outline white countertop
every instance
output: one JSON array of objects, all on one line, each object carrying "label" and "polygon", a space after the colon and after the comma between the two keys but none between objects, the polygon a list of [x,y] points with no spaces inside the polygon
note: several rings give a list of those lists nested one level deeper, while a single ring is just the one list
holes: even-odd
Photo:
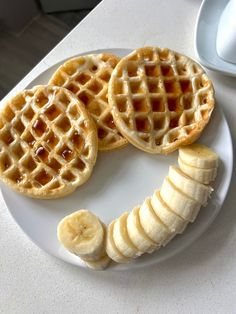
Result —
[{"label": "white countertop", "polygon": [[[234,174],[228,195],[221,211],[212,225],[203,236],[178,255],[158,265],[133,271],[113,272],[93,272],[71,266],[46,254],[28,239],[12,219],[0,195],[0,313],[8,314],[57,313],[202,313],[236,313],[236,214],[235,205],[236,197],[233,191],[236,181]],[[149,45],[166,46],[195,58],[194,48],[194,28],[201,0],[103,0],[79,25],[22,80],[12,92],[21,89],[47,67],[63,59],[84,51],[103,48],[134,47]],[[217,104],[222,107],[229,123],[234,143],[236,137],[235,109],[236,95],[236,79],[224,76],[213,72],[208,72],[216,89]]]}]

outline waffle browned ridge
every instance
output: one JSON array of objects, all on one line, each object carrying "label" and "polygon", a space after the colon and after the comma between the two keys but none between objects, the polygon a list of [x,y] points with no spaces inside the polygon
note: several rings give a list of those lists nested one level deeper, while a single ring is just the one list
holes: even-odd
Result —
[{"label": "waffle browned ridge", "polygon": [[85,182],[90,176],[97,157],[97,132],[94,122],[82,104],[73,94],[66,89],[54,86],[37,86],[32,89],[21,92],[5,103],[2,108],[0,114],[0,178],[8,185],[15,190],[28,196],[38,198],[55,198],[64,196],[74,191],[77,187]]},{"label": "waffle browned ridge", "polygon": [[201,66],[189,58],[181,54],[166,48],[162,49],[157,47],[145,47],[136,50],[127,56],[121,59],[112,74],[109,82],[108,95],[111,108],[115,124],[124,137],[130,142],[138,148],[150,153],[162,153],[166,154],[176,150],[179,146],[190,144],[198,138],[209,120],[215,103],[214,98],[214,90],[211,82]]},{"label": "waffle browned ridge", "polygon": [[114,55],[105,53],[95,54],[76,57],[68,60],[56,70],[49,82],[51,84],[64,87],[74,93],[79,100],[83,102],[86,108],[92,116],[96,124],[98,131],[98,146],[100,151],[105,151],[119,148],[127,144],[126,140],[118,131],[115,126],[108,102],[107,96],[108,84],[112,72],[120,58]]}]

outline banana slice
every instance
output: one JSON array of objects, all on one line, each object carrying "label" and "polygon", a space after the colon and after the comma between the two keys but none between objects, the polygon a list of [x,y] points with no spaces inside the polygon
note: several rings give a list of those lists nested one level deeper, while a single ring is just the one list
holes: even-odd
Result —
[{"label": "banana slice", "polygon": [[98,260],[97,261],[93,261],[85,262],[86,265],[90,268],[94,270],[103,270],[110,264],[111,260],[109,256],[107,255],[104,256]]},{"label": "banana slice", "polygon": [[132,260],[131,259],[123,255],[118,249],[114,241],[114,225],[116,221],[114,220],[109,224],[107,232],[106,249],[107,255],[113,260],[118,263],[128,263]]},{"label": "banana slice", "polygon": [[185,220],[193,222],[195,219],[200,209],[201,205],[200,203],[192,199],[183,193],[174,185],[171,182],[168,177],[166,177],[162,185],[160,192],[160,194],[165,203],[169,206],[171,210],[178,214],[181,218],[185,219]]},{"label": "banana slice", "polygon": [[172,237],[173,236],[171,231],[165,225],[155,213],[152,207],[150,198],[146,198],[142,205],[141,206],[139,211],[140,223],[143,228],[143,229],[150,239],[152,239],[158,246],[165,245]]},{"label": "banana slice", "polygon": [[176,166],[170,166],[169,169],[169,173],[168,175],[170,180],[177,188],[181,190],[187,195],[200,203],[205,206],[207,203],[208,198],[213,190],[210,186],[207,186],[196,181],[192,179],[184,173],[181,170],[181,169]]},{"label": "banana slice", "polygon": [[127,230],[127,218],[129,214],[130,213],[126,212],[123,214],[115,221],[113,231],[113,239],[116,246],[119,251],[125,256],[131,258],[135,258],[143,254],[144,252],[138,250],[138,249],[132,242],[129,237]]},{"label": "banana slice", "polygon": [[181,170],[187,175],[193,179],[199,182],[204,184],[208,184],[213,181],[215,180],[217,173],[217,168],[211,168],[207,169],[199,168],[187,165],[179,156],[178,161],[178,163]]},{"label": "banana slice", "polygon": [[140,251],[144,252],[151,253],[158,248],[158,245],[152,240],[148,237],[140,223],[139,213],[140,207],[138,206],[134,208],[133,209],[127,219],[127,228],[128,234],[130,239],[133,243]]},{"label": "banana slice", "polygon": [[90,261],[98,260],[105,252],[104,248],[105,236],[104,227],[100,220],[92,213],[87,210],[79,210],[63,218],[58,225],[57,231],[57,235],[59,240],[66,249],[73,253],[77,255],[81,258],[85,260]]},{"label": "banana slice", "polygon": [[151,199],[151,201],[152,207],[156,214],[164,223],[170,230],[174,235],[177,234],[181,234],[185,229],[188,223],[189,222],[185,220],[178,215],[168,207],[161,197],[160,192],[161,191],[156,190],[153,195]]},{"label": "banana slice", "polygon": [[179,156],[184,163],[190,166],[195,167],[207,169],[210,168],[217,168],[218,166],[218,155],[212,150],[204,145],[195,143],[190,145],[181,147],[179,150]]}]

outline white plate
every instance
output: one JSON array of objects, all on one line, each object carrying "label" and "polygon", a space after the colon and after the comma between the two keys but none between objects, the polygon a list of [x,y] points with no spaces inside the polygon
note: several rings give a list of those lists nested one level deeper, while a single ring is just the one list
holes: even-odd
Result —
[{"label": "white plate", "polygon": [[236,76],[236,64],[230,63],[225,61],[219,57],[216,51],[216,40],[217,30],[219,22],[220,17],[223,11],[229,0],[214,0],[216,1],[208,0],[204,0],[200,8],[197,20],[195,32],[195,50],[198,58],[201,63],[206,67],[210,69],[215,71],[219,71],[225,74],[232,76]]},{"label": "white plate", "polygon": [[[146,154],[130,145],[128,147],[112,152],[100,153],[92,175],[88,182],[78,189],[72,194],[62,199],[54,200],[36,200],[28,198],[11,191],[6,185],[1,185],[2,193],[7,207],[18,224],[34,243],[47,252],[69,263],[80,266],[84,266],[80,259],[64,250],[58,243],[56,232],[58,222],[66,215],[78,209],[89,209],[99,216],[104,222],[108,223],[125,211],[130,211],[135,205],[139,204],[156,189],[160,187],[163,179],[167,174],[169,165],[177,163],[177,152],[167,156]],[[110,269],[114,270],[133,268],[150,265],[164,260],[175,254],[190,244],[206,230],[218,213],[224,201],[231,180],[233,156],[231,137],[225,117],[220,109],[216,108],[210,123],[207,127],[200,141],[213,148],[219,155],[221,159],[217,179],[214,185],[215,190],[207,207],[202,209],[195,223],[189,226],[183,234],[177,237],[166,247],[151,255],[146,255],[129,264],[117,265]],[[53,71],[57,68],[58,64],[39,75],[28,87],[38,84],[46,84]],[[106,51],[122,56],[126,54],[131,50],[123,49],[107,49]],[[97,53],[102,50],[92,52]]]}]

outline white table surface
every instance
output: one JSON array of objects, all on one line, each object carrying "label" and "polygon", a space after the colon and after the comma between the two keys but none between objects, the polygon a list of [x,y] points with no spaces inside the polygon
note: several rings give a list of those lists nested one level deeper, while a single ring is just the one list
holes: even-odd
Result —
[{"label": "white table surface", "polygon": [[[235,169],[230,189],[222,210],[212,225],[203,236],[183,252],[161,264],[135,271],[113,272],[93,272],[71,266],[46,254],[30,241],[13,221],[0,195],[0,313],[8,314],[49,313],[183,313],[236,313],[236,195],[234,189],[236,182]],[[44,69],[61,60],[81,52],[95,49],[113,47],[138,47],[146,45],[156,45],[170,47],[195,58],[194,47],[194,28],[201,0],[103,0],[101,4],[97,7],[53,50],[20,82],[12,92],[21,89]],[[208,72],[215,86],[218,105],[222,107],[229,123],[233,139],[236,140],[236,80],[213,72]]]}]

